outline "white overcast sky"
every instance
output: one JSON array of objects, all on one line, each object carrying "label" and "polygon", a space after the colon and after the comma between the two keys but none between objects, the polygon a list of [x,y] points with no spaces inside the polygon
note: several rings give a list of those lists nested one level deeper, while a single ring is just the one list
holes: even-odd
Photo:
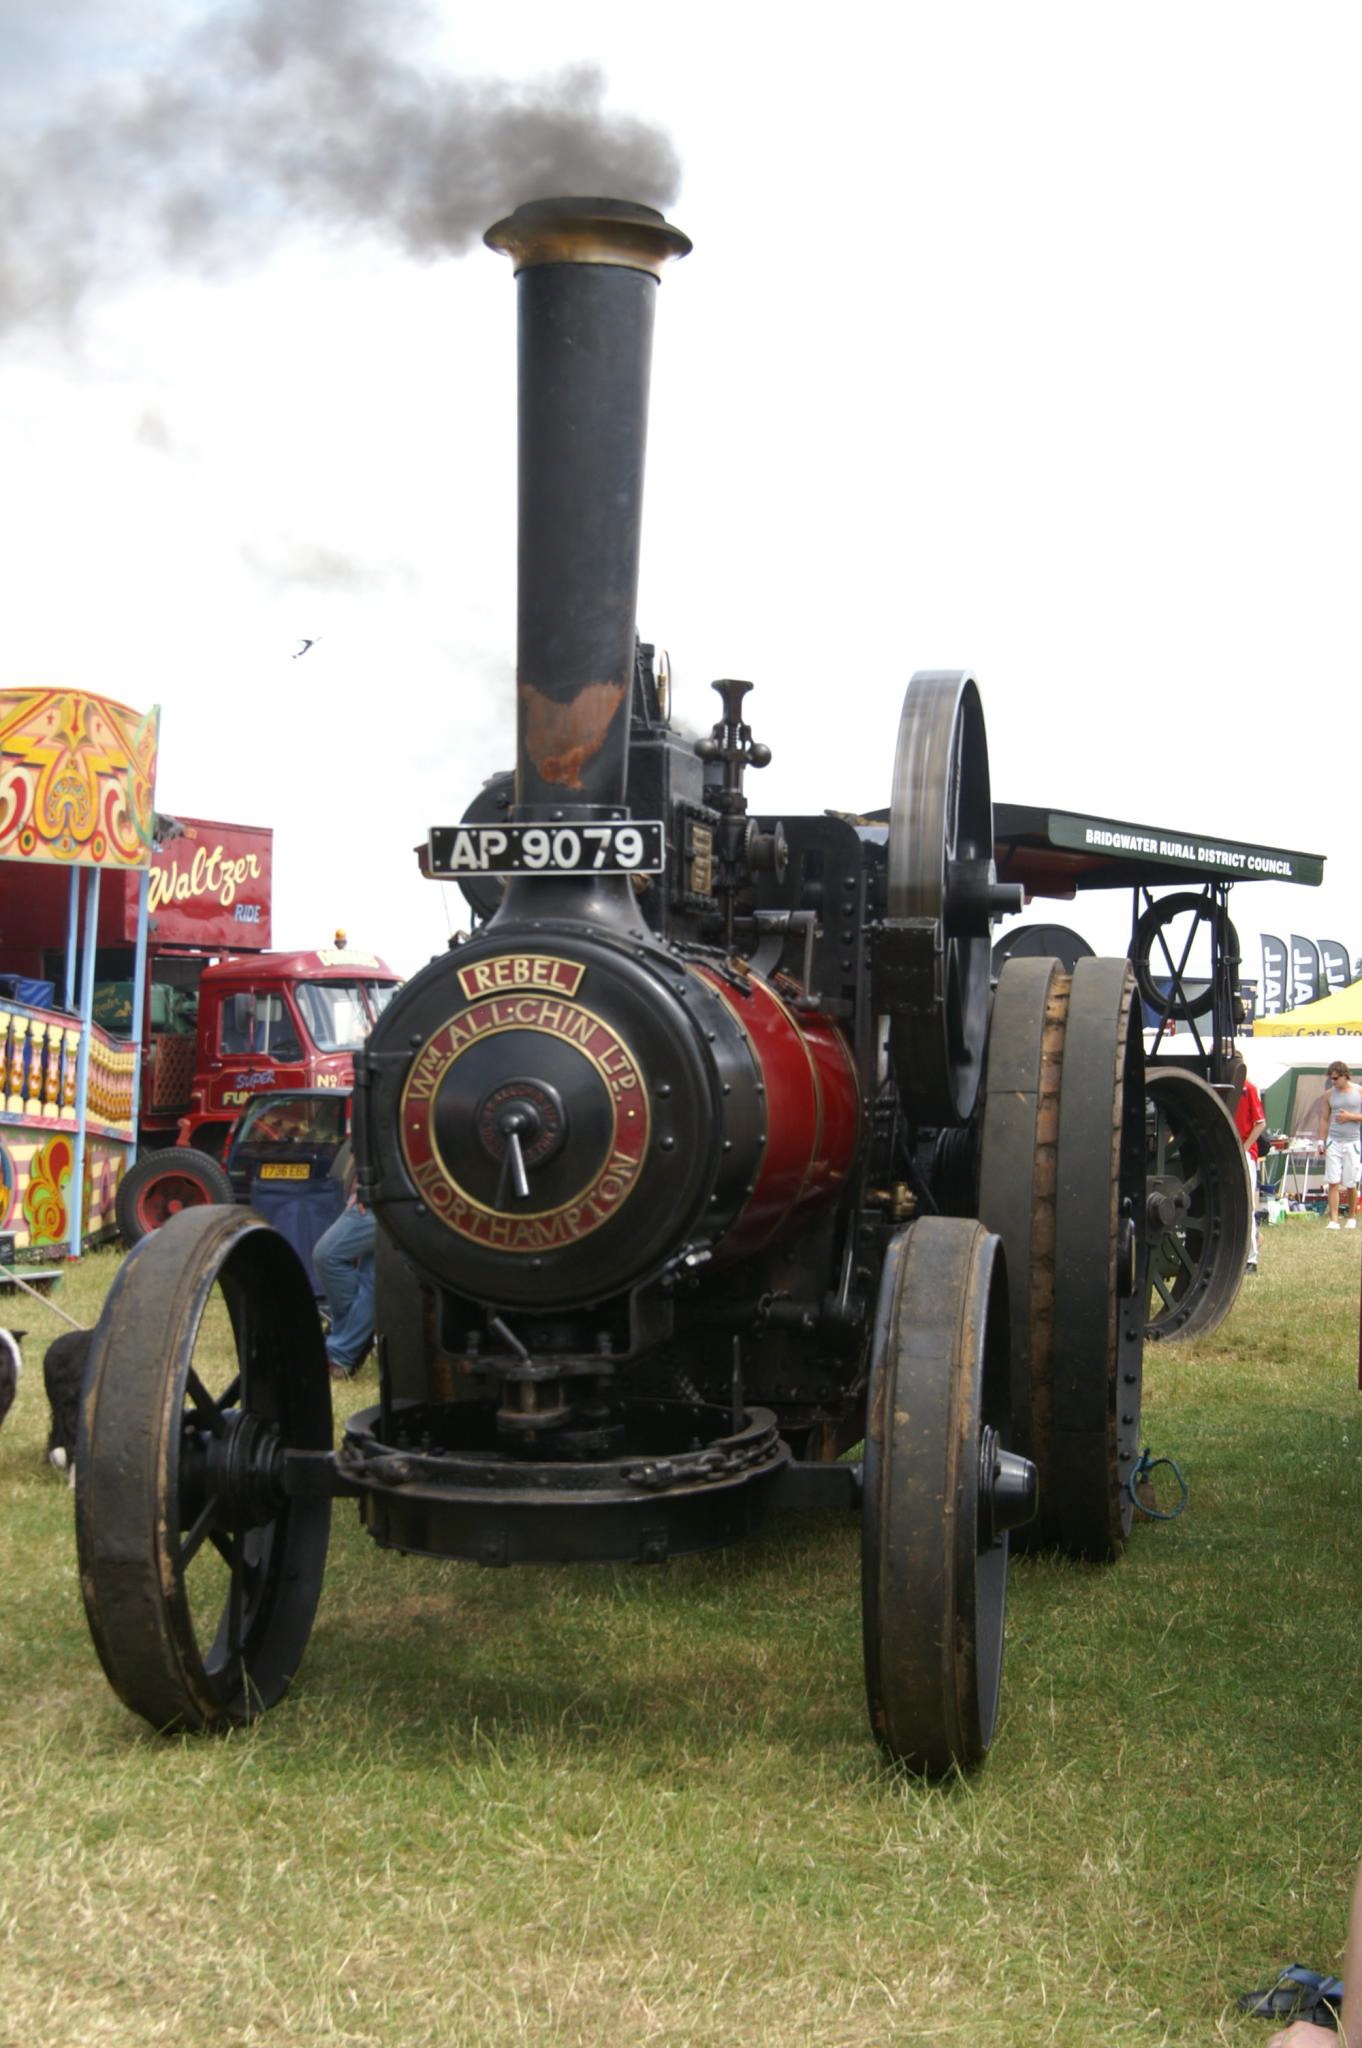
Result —
[{"label": "white overcast sky", "polygon": [[[1362,12],[1330,0],[1293,9],[1240,0],[859,6],[814,10],[523,1],[512,9],[432,8],[424,26],[380,7],[393,59],[433,77],[525,84],[586,61],[606,74],[605,110],[664,128],[683,167],[672,215],[696,246],[663,280],[658,315],[639,629],[671,650],[682,714],[708,726],[712,676],[752,677],[751,722],[775,755],[753,798],[784,813],[885,803],[903,688],[916,667],[971,667],[985,695],[995,796],[1326,853],[1322,891],[1243,885],[1231,898],[1251,971],[1260,929],[1362,942],[1355,863],[1360,432],[1357,221]],[[380,232],[253,214],[248,248],[202,251],[186,228],[177,261],[111,260],[60,319],[43,296],[42,263],[61,281],[68,239],[43,223],[43,166],[91,157],[86,216],[115,249],[142,250],[155,172],[124,179],[101,157],[90,99],[175,75],[216,9],[100,0],[9,0],[0,15],[0,282],[18,247],[27,299],[0,332],[2,684],[69,684],[163,711],[159,807],[275,827],[275,943],[321,943],[337,925],[411,972],[466,918],[461,897],[419,879],[410,848],[512,757],[514,637],[514,291],[509,264],[484,250],[421,261]],[[1130,912],[1124,896],[1034,909],[1119,950]],[[324,120],[275,100],[269,116],[300,154],[330,146]],[[272,14],[327,25],[329,0],[274,0]]]}]

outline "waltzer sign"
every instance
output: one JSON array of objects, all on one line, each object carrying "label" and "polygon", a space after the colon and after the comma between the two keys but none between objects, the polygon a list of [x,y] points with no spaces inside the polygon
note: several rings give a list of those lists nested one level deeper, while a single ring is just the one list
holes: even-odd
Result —
[{"label": "waltzer sign", "polygon": [[272,829],[184,818],[158,843],[151,869],[148,906],[153,940],[158,948],[188,946],[206,950],[269,950],[271,943]]}]

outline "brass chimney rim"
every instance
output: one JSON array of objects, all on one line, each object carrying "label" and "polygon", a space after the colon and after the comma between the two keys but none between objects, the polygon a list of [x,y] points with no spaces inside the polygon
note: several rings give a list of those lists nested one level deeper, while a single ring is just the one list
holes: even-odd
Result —
[{"label": "brass chimney rim", "polygon": [[488,229],[483,239],[488,247],[511,256],[517,273],[528,267],[556,263],[598,264],[636,269],[659,279],[666,261],[689,254],[693,244],[685,234],[668,222],[659,210],[638,203],[601,197],[570,197],[527,202]]}]

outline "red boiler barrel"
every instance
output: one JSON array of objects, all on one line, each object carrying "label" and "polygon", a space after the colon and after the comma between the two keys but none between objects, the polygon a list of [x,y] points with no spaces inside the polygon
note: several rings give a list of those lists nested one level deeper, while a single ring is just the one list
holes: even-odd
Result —
[{"label": "red boiler barrel", "polygon": [[768,1110],[768,1136],[752,1193],[716,1248],[716,1256],[725,1261],[754,1252],[796,1218],[841,1191],[856,1158],[862,1127],[861,1091],[852,1055],[841,1030],[819,1013],[794,1011],[769,984],[753,976],[747,996],[707,967],[696,968],[740,1023],[759,1069]]}]

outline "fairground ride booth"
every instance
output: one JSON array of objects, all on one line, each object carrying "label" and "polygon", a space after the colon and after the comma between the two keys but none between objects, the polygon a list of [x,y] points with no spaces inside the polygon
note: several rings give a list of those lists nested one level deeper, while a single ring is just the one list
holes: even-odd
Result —
[{"label": "fairground ride booth", "polygon": [[[116,1185],[135,1150],[158,724],[157,710],[143,714],[109,699],[74,690],[18,688],[0,691],[0,1228],[0,1250],[21,1255],[65,1247],[71,1257],[113,1229]],[[94,1004],[101,882],[108,875],[122,893],[134,882],[137,907],[133,1013],[129,1038],[117,1038],[94,1021]],[[54,890],[64,899],[64,975],[55,982],[11,942],[36,894]]]}]

